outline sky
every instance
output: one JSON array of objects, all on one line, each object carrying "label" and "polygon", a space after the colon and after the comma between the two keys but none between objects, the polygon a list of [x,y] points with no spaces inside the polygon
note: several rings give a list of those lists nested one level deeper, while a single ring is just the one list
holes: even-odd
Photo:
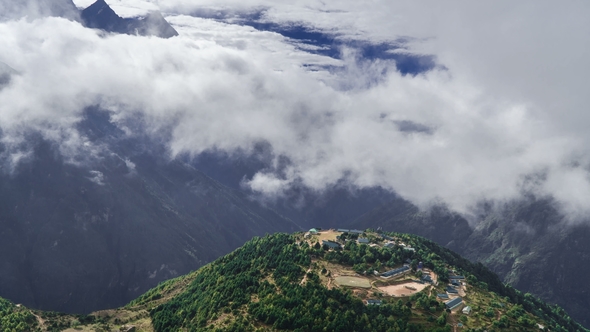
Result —
[{"label": "sky", "polygon": [[[244,186],[271,197],[298,183],[320,192],[343,181],[357,188],[382,186],[423,207],[438,201],[466,214],[481,200],[503,201],[518,198],[525,192],[553,196],[571,222],[590,220],[590,121],[588,83],[590,72],[590,3],[583,1],[495,1],[491,2],[439,1],[223,0],[106,0],[120,16],[133,17],[158,9],[181,35],[169,39],[107,34],[82,27],[74,18],[48,17],[29,0],[26,7],[0,18],[0,79],[8,71],[11,81],[0,85],[0,128],[5,146],[2,168],[9,170],[27,159],[26,135],[31,129],[60,144],[62,153],[75,161],[80,154],[95,154],[100,149],[75,129],[87,106],[98,105],[111,112],[112,121],[124,127],[125,121],[140,116],[153,136],[166,133],[171,158],[181,155],[196,157],[204,151],[217,151],[229,154],[251,153],[261,141],[272,146],[274,161],[250,179],[244,179]],[[10,0],[0,0],[0,10],[12,5]],[[93,1],[75,0],[76,5],[83,8]]]}]

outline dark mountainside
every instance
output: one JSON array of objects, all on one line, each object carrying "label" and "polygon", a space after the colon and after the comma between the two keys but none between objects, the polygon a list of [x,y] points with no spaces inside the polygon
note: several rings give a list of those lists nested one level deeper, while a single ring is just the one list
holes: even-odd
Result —
[{"label": "dark mountainside", "polygon": [[168,38],[179,35],[176,31],[164,18],[159,12],[151,12],[146,17],[138,18],[122,18],[113,11],[104,0],[97,0],[95,3],[81,11],[81,17],[85,25],[90,28],[101,29],[110,32],[135,35],[148,36],[155,36],[163,38]]},{"label": "dark mountainside", "polygon": [[7,173],[8,160],[2,160],[3,169],[0,182],[0,296],[34,308],[78,313],[122,305],[163,280],[186,273],[238,247],[253,236],[280,231],[293,231],[300,228],[288,220],[250,200],[243,193],[223,186],[187,164],[167,159],[162,146],[141,136],[127,136],[109,121],[108,114],[95,110],[89,110],[79,128],[96,147],[100,147],[100,156],[76,166],[65,161],[56,147],[32,132],[28,141],[34,150],[29,160],[20,163],[13,173]]},{"label": "dark mountainside", "polygon": [[[298,224],[307,228],[318,227],[341,227],[352,222],[364,214],[392,200],[396,199],[397,195],[381,188],[355,189],[343,183],[332,187],[322,192],[318,192],[299,186],[294,186],[287,191],[283,197],[279,197],[272,200],[260,200],[267,206],[292,220]],[[204,152],[196,158],[186,158],[185,161],[212,178],[229,187],[247,192],[251,195],[255,195],[242,185],[243,181],[252,178],[255,173],[267,171],[272,162],[274,155],[271,148],[266,144],[259,144],[251,154],[237,153],[230,155],[214,151]]]},{"label": "dark mountainside", "polygon": [[410,203],[396,200],[364,215],[355,222],[354,226],[360,228],[369,227],[402,232],[409,232],[426,237],[440,244],[453,249],[471,260],[481,262],[498,274],[504,281],[522,291],[534,294],[546,301],[560,305],[574,318],[586,326],[590,326],[590,285],[582,281],[590,274],[590,227],[586,225],[567,226],[552,199],[544,198],[536,198],[531,196],[520,201],[511,202],[501,206],[483,208],[475,229],[470,228],[466,220],[444,208],[437,208],[427,212],[421,212]]}]

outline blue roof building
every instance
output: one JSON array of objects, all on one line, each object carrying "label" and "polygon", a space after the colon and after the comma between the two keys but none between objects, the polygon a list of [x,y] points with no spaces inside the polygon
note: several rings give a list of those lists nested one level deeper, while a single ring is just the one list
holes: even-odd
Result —
[{"label": "blue roof building", "polygon": [[359,244],[367,244],[369,243],[369,239],[365,238],[358,238],[358,240],[357,240]]},{"label": "blue roof building", "polygon": [[367,301],[367,305],[381,305],[382,303],[382,301],[381,300],[369,299]]},{"label": "blue roof building", "polygon": [[465,279],[465,277],[460,275],[456,275],[458,276],[449,276],[449,279],[452,280],[461,280]]},{"label": "blue roof building", "polygon": [[401,274],[410,270],[411,269],[407,266],[405,266],[385,272],[381,274],[381,277],[387,278],[395,276]]},{"label": "blue roof building", "polygon": [[456,308],[462,304],[462,299],[461,297],[457,297],[457,298],[451,300],[445,303],[445,305],[448,309],[452,310]]},{"label": "blue roof building", "polygon": [[342,246],[338,243],[332,241],[322,240],[322,245],[325,245],[329,247],[329,248],[336,249],[341,247]]},{"label": "blue roof building", "polygon": [[448,294],[444,293],[440,293],[442,294],[437,294],[437,297],[443,299],[449,299],[449,298]]},{"label": "blue roof building", "polygon": [[458,294],[458,293],[457,289],[454,288],[449,286],[446,288],[446,292],[450,294]]},{"label": "blue roof building", "polygon": [[365,231],[358,230],[352,229],[354,230],[349,230],[349,233],[354,234],[363,234],[364,232]]},{"label": "blue roof building", "polygon": [[338,232],[346,233],[349,232],[349,229],[337,229]]}]

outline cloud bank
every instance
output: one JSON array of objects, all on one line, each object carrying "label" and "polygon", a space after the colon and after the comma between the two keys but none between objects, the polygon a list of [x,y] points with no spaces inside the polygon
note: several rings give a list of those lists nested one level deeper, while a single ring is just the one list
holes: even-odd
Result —
[{"label": "cloud bank", "polygon": [[[422,2],[290,1],[159,1],[111,1],[126,8],[160,8],[180,35],[170,39],[104,34],[64,18],[10,19],[0,23],[0,61],[17,71],[0,90],[0,123],[2,141],[17,158],[26,132],[32,129],[61,144],[63,154],[77,155],[92,150],[90,142],[74,128],[86,106],[98,105],[111,111],[113,121],[123,126],[125,122],[139,116],[153,135],[166,133],[171,156],[182,154],[197,156],[204,151],[251,152],[259,142],[271,145],[275,161],[244,184],[266,195],[279,195],[293,183],[321,191],[343,180],[357,187],[382,186],[420,205],[439,200],[464,213],[478,201],[514,199],[526,192],[554,196],[573,220],[587,219],[590,208],[590,142],[588,100],[590,9],[586,2],[495,2],[491,4]],[[396,62],[365,58],[344,42],[338,59],[307,50],[299,43],[276,32],[258,30],[244,23],[250,13],[262,13],[256,20],[287,26],[296,24],[335,35],[342,40],[365,40],[376,44],[405,38],[408,42],[396,52],[434,56],[439,67],[415,75],[405,75],[396,70]],[[222,20],[201,17],[203,10],[234,13]]]}]

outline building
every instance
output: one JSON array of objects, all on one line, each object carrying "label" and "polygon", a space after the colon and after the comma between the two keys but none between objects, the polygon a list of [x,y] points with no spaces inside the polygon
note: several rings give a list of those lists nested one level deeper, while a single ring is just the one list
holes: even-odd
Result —
[{"label": "building", "polygon": [[458,307],[462,304],[462,299],[461,297],[457,297],[457,298],[451,300],[445,303],[446,308],[452,310]]},{"label": "building", "polygon": [[448,286],[446,289],[446,292],[449,294],[458,294],[458,290],[452,287]]},{"label": "building", "polygon": [[318,234],[318,230],[314,228],[313,228],[309,230],[309,233],[313,235],[314,235]]},{"label": "building", "polygon": [[349,229],[337,229],[338,232],[347,233],[349,232]]},{"label": "building", "polygon": [[464,280],[465,278],[464,276],[458,275],[456,276],[449,276],[449,279],[452,280]]},{"label": "building", "polygon": [[462,314],[468,315],[470,314],[472,310],[470,306],[465,306],[467,307],[463,308],[462,312],[464,313]]},{"label": "building", "polygon": [[367,305],[381,305],[382,303],[382,301],[381,300],[369,299],[366,301]]},{"label": "building", "polygon": [[385,244],[384,247],[389,248],[394,248],[395,246],[395,244],[391,242],[389,242]]},{"label": "building", "polygon": [[381,235],[382,238],[386,240],[392,241],[394,240],[393,238],[386,235]]},{"label": "building", "polygon": [[388,278],[396,276],[407,272],[411,270],[410,269],[408,266],[404,266],[402,267],[385,272],[381,274],[381,277],[386,278]]},{"label": "building", "polygon": [[364,231],[358,230],[352,229],[354,230],[349,230],[349,233],[354,234],[359,234],[359,235],[364,233]]},{"label": "building", "polygon": [[448,294],[444,293],[440,293],[442,294],[437,294],[437,297],[443,299],[449,299],[449,298]]},{"label": "building", "polygon": [[342,246],[338,243],[331,241],[326,240],[322,240],[322,245],[325,245],[329,247],[329,248],[336,249],[341,247]]},{"label": "building", "polygon": [[359,244],[369,244],[370,240],[369,242],[369,239],[365,238],[358,238],[358,240],[357,240]]},{"label": "building", "polygon": [[405,247],[402,249],[415,252],[415,249],[412,247]]},{"label": "building", "polygon": [[431,283],[432,285],[433,281],[430,275],[428,274],[426,274],[422,276],[421,279],[424,282]]}]

